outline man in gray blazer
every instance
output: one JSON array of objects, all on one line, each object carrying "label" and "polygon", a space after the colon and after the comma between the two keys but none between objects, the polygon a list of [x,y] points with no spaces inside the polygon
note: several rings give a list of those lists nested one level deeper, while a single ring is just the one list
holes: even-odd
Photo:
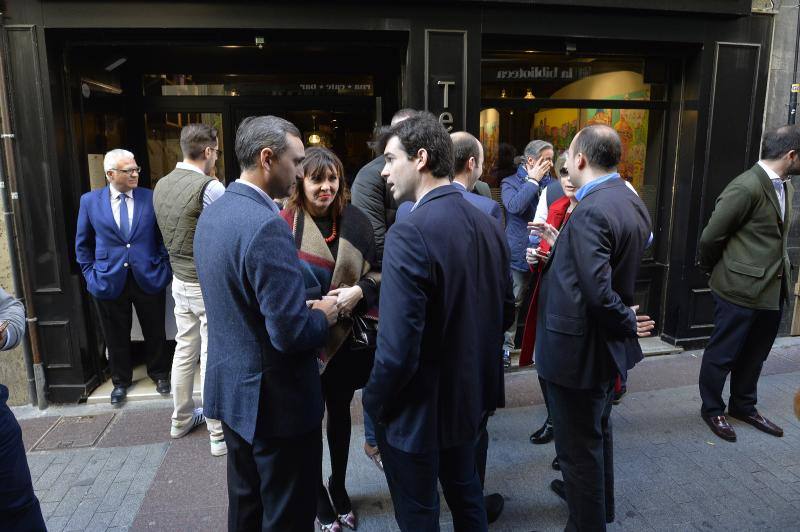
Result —
[{"label": "man in gray blazer", "polygon": [[[38,499],[34,494],[30,472],[25,455],[21,429],[12,412],[6,404],[9,396],[8,388],[0,383],[0,479],[4,479],[0,485],[0,526],[7,531],[46,531]],[[25,314],[23,304],[0,288],[0,350],[9,350],[18,345],[25,332]]]},{"label": "man in gray blazer", "polygon": [[208,319],[207,372],[204,387],[204,413],[221,422],[227,448],[228,530],[311,531],[316,513],[317,488],[321,477],[321,426],[323,406],[317,354],[328,340],[328,327],[336,322],[338,312],[332,299],[309,303],[290,227],[283,221],[272,197],[287,197],[290,186],[300,174],[304,151],[299,130],[293,124],[274,116],[245,118],[237,130],[235,150],[242,173],[220,198],[203,210],[198,222],[194,242],[195,261]]}]

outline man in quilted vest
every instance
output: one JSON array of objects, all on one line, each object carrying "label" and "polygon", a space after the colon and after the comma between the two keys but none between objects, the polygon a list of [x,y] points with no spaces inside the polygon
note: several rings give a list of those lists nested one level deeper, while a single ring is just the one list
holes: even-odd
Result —
[{"label": "man in quilted vest", "polygon": [[205,307],[195,266],[193,244],[197,221],[203,209],[226,191],[224,185],[212,176],[219,153],[218,134],[215,128],[199,122],[183,127],[179,143],[185,160],[177,163],[176,168],[158,181],[154,189],[153,198],[157,221],[163,235],[173,269],[172,294],[175,301],[174,313],[177,327],[175,352],[172,368],[172,387],[174,406],[170,434],[172,438],[180,438],[205,421],[210,434],[211,455],[224,456],[227,452],[220,421],[204,418],[201,408],[194,409],[193,394],[194,377],[199,357],[202,389],[205,376],[207,348],[207,327]]}]

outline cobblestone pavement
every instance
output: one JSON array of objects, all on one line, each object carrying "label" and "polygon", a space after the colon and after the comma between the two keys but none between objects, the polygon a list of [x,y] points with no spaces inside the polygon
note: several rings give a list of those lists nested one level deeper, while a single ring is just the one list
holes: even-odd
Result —
[{"label": "cobblestone pavement", "polygon": [[[666,530],[800,530],[800,424],[791,411],[793,394],[800,385],[800,342],[783,339],[776,344],[759,385],[759,410],[785,429],[784,438],[774,438],[733,419],[740,441],[731,444],[713,436],[700,418],[696,378],[700,360],[699,352],[647,359],[630,374],[629,393],[612,414],[615,440],[617,519],[608,529],[637,531]],[[145,405],[126,404],[94,448],[28,453],[33,480],[50,530],[224,530],[226,506],[225,460],[210,457],[206,433],[199,430],[180,440],[168,440],[169,402],[155,402]],[[554,454],[553,445],[534,446],[527,442],[529,433],[540,425],[545,415],[534,372],[526,371],[507,376],[512,407],[500,411],[490,420],[490,442],[486,492],[500,491],[506,498],[505,512],[490,529],[495,531],[562,530],[567,518],[566,505],[547,488],[558,473],[549,468]],[[362,425],[354,425],[347,486],[361,521],[359,531],[397,530],[384,477],[363,455]],[[108,411],[108,407],[58,407],[41,414],[17,408],[28,448],[59,416]],[[452,530],[451,520],[443,500],[442,530]]]}]

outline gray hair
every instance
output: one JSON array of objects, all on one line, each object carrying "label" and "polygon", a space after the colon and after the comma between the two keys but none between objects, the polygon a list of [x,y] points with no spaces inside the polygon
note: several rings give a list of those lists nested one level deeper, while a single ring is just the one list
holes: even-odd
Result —
[{"label": "gray hair", "polygon": [[108,171],[115,169],[118,162],[122,159],[135,159],[134,154],[129,151],[122,149],[113,149],[106,153],[104,159],[103,163],[104,171],[107,174]]},{"label": "gray hair", "polygon": [[542,152],[547,149],[553,150],[553,145],[547,141],[541,140],[533,140],[528,143],[524,149],[524,155],[527,157],[539,158],[541,153]]},{"label": "gray hair", "polygon": [[260,164],[260,154],[263,149],[270,148],[275,156],[279,156],[288,147],[287,135],[292,135],[302,139],[301,134],[295,125],[284,119],[273,116],[256,116],[246,118],[242,121],[237,130],[235,142],[235,152],[239,166],[242,171],[254,168]]}]

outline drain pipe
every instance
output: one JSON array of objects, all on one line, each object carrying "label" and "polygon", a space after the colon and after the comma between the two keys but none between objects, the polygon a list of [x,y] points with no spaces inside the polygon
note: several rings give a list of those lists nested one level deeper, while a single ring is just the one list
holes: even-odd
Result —
[{"label": "drain pipe", "polygon": [[[0,196],[2,200],[3,220],[7,235],[14,293],[23,301],[26,313],[27,334],[23,336],[21,343],[27,373],[29,402],[43,410],[48,406],[46,395],[45,379],[40,350],[38,320],[35,314],[32,287],[28,271],[25,267],[25,255],[20,236],[20,229],[23,225],[19,205],[14,141],[9,104],[6,66],[6,55],[8,48],[5,32],[0,29],[2,38],[0,56],[0,156],[4,164],[0,164]],[[3,24],[4,13],[0,12],[0,25]]]},{"label": "drain pipe", "polygon": [[798,72],[798,57],[800,53],[800,9],[800,5],[794,7],[798,10],[795,48],[791,91],[790,96],[789,111],[787,123],[792,126],[796,121],[796,117],[798,98],[798,92],[800,92],[800,84],[798,84],[797,76]]}]

